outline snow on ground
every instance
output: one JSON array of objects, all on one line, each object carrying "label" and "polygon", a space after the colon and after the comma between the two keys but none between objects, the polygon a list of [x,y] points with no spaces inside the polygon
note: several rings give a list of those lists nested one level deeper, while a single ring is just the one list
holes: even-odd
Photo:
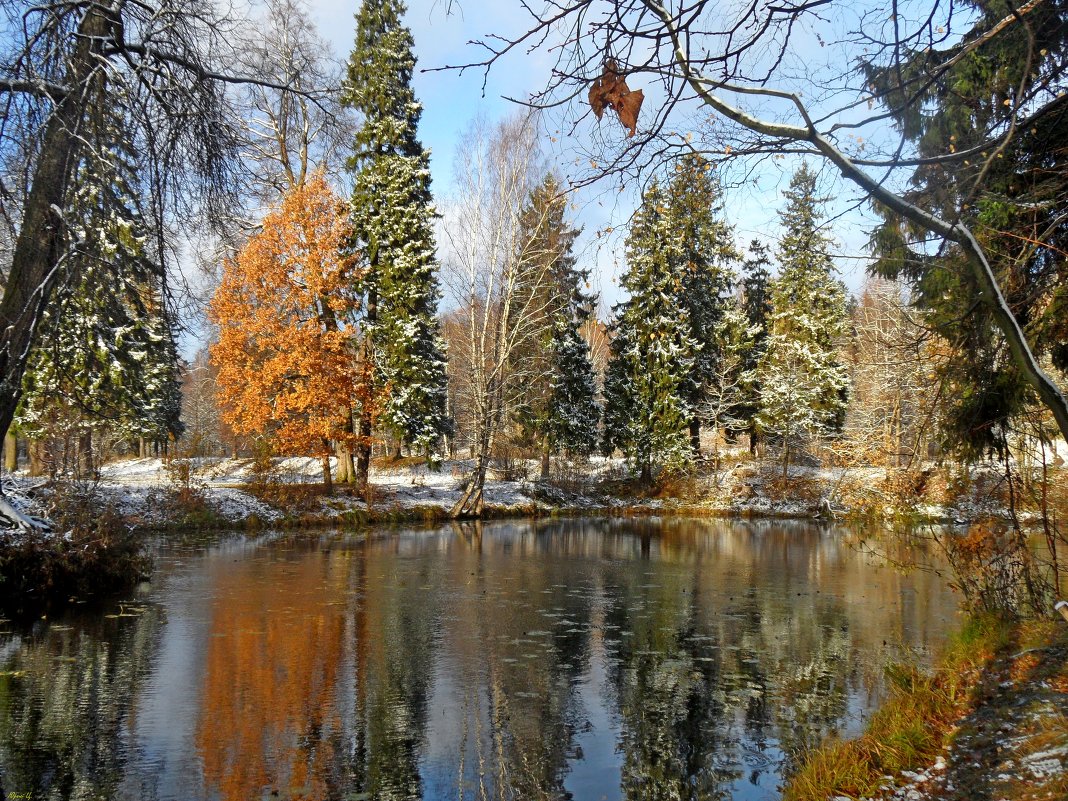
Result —
[{"label": "snow on ground", "polygon": [[[471,462],[453,461],[435,471],[425,464],[404,464],[394,467],[372,467],[370,475],[371,490],[368,495],[371,507],[381,509],[427,507],[450,508],[459,499],[462,486],[472,466]],[[242,489],[256,478],[252,459],[197,458],[184,461],[189,467],[189,486],[204,492],[222,516],[238,521],[254,516],[268,522],[283,516],[284,510],[273,509]],[[173,461],[169,465],[159,458],[119,460],[101,468],[101,488],[114,498],[121,512],[155,523],[148,506],[160,491],[181,488],[184,478]],[[316,458],[289,457],[276,459],[268,481],[279,484],[322,483],[322,463]],[[485,487],[485,503],[495,506],[529,506],[534,503],[532,485],[528,482],[491,479]],[[368,506],[363,499],[340,493],[334,497],[322,499],[323,513],[330,514]],[[336,460],[331,459],[331,471],[336,470]]]},{"label": "snow on ground", "polygon": [[2,476],[0,480],[0,524],[0,529],[7,528],[27,530],[39,529],[45,534],[48,527],[44,520],[45,516],[39,502],[33,497],[35,491],[43,481],[40,479],[23,481],[11,476]]},{"label": "snow on ground", "polygon": [[[165,461],[158,458],[126,459],[102,466],[98,488],[123,516],[148,525],[159,525],[176,516],[167,499],[184,490],[205,499],[218,515],[238,523],[254,517],[265,523],[280,519],[288,512],[329,518],[350,510],[371,508],[380,511],[424,507],[448,509],[455,505],[474,464],[471,460],[448,461],[437,470],[413,460],[371,466],[370,491],[365,498],[345,490],[297,508],[274,508],[247,491],[250,484],[264,482],[282,487],[322,483],[322,464],[318,458],[290,457],[275,459],[268,476],[257,475],[254,460],[210,457]],[[601,483],[609,479],[626,479],[631,476],[623,459],[595,457],[574,474],[574,481],[534,482],[490,471],[485,490],[485,502],[492,507],[554,508],[641,507],[651,510],[696,508],[706,513],[783,517],[811,517],[825,504],[840,512],[858,508],[882,510],[889,519],[894,516],[893,500],[882,489],[886,475],[884,468],[791,466],[785,492],[780,469],[775,463],[750,461],[748,453],[721,451],[718,470],[681,485],[683,498],[641,498],[611,495]],[[959,522],[1004,513],[995,500],[977,493],[975,498],[965,495],[949,506],[918,498],[905,511],[934,521]],[[41,504],[32,497],[36,480],[18,473],[5,479],[5,494],[31,514],[42,515]],[[534,461],[519,465],[514,472],[536,477],[539,468]]]}]

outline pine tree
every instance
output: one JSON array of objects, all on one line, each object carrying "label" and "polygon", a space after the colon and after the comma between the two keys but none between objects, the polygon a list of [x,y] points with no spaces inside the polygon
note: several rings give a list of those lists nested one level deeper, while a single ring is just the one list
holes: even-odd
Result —
[{"label": "pine tree", "polygon": [[141,209],[137,181],[137,153],[130,142],[122,116],[123,101],[102,91],[85,134],[92,144],[77,170],[78,181],[65,210],[71,224],[64,271],[68,279],[56,290],[56,302],[45,312],[38,346],[30,356],[18,418],[21,429],[32,436],[45,434],[58,418],[69,421],[83,441],[83,458],[90,458],[91,433],[106,428],[124,438],[144,438],[159,441],[181,434],[177,349],[166,304],[163,271],[148,248],[149,228]]},{"label": "pine tree", "polygon": [[728,437],[732,437],[747,428],[752,407],[753,390],[752,370],[748,367],[756,346],[757,328],[748,324],[744,310],[732,304],[725,309],[713,333],[714,341],[718,350],[718,357],[713,375],[706,385],[701,400],[700,415]]},{"label": "pine tree", "polygon": [[650,481],[655,465],[673,471],[687,469],[694,458],[687,431],[694,412],[689,402],[687,377],[694,366],[697,344],[691,336],[692,325],[687,308],[678,302],[676,266],[682,253],[664,192],[655,181],[645,194],[641,208],[635,213],[626,243],[628,269],[621,282],[631,297],[615,307],[611,353],[605,384],[604,447],[607,452],[617,447],[640,468],[642,480]]},{"label": "pine tree", "polygon": [[530,298],[530,305],[540,316],[541,335],[525,339],[512,358],[531,377],[524,383],[514,414],[526,439],[535,443],[542,454],[542,475],[547,478],[550,454],[562,451],[586,455],[596,447],[596,430],[599,420],[594,373],[588,345],[578,332],[592,313],[594,301],[582,288],[588,279],[588,271],[578,269],[572,249],[579,232],[565,221],[566,198],[562,196],[559,182],[550,174],[532,193],[520,216],[518,238],[523,255],[523,268],[518,280],[530,286],[518,295]]},{"label": "pine tree", "polygon": [[[416,136],[422,107],[415,99],[411,84],[415,63],[412,34],[400,21],[406,7],[398,0],[364,0],[357,15],[356,42],[349,62],[344,102],[362,115],[364,123],[355,138],[355,152],[349,164],[355,175],[352,199],[352,218],[355,245],[365,254],[368,268],[361,288],[365,296],[365,355],[372,373],[369,380],[381,395],[378,421],[415,450],[431,456],[439,439],[451,429],[446,409],[447,393],[444,347],[435,317],[439,293],[433,229],[435,214],[430,189],[429,155]],[[357,461],[358,481],[366,483],[370,444],[363,445]],[[370,408],[361,409],[361,434],[367,444],[371,433]]]},{"label": "pine tree", "polygon": [[554,374],[551,389],[548,420],[548,437],[552,450],[583,455],[587,455],[595,449],[597,442],[597,427],[600,420],[600,410],[596,401],[596,384],[589,346],[579,333],[574,321],[564,318],[554,327],[553,336]]},{"label": "pine tree", "polygon": [[731,294],[735,278],[732,263],[739,259],[730,226],[721,219],[720,187],[710,165],[701,156],[684,157],[677,165],[667,190],[667,213],[677,246],[671,268],[677,279],[675,294],[688,313],[691,339],[694,344],[693,367],[686,376],[685,391],[692,415],[689,421],[690,438],[695,454],[699,453],[701,417],[700,413],[707,391],[716,391],[713,385],[719,374],[719,364],[723,357],[723,346],[717,337],[724,315],[732,302]]},{"label": "pine tree", "polygon": [[747,374],[745,385],[746,401],[737,410],[739,417],[746,422],[749,435],[749,446],[752,453],[756,452],[758,433],[755,419],[760,407],[760,384],[757,368],[766,351],[770,320],[772,312],[770,291],[771,285],[770,258],[767,246],[755,239],[750,242],[749,253],[742,266],[741,297],[741,308],[751,333],[749,345],[745,351],[744,368]]},{"label": "pine tree", "polygon": [[839,353],[839,344],[846,331],[848,316],[844,285],[834,277],[835,269],[829,252],[833,242],[820,228],[823,201],[816,196],[816,176],[803,164],[791,181],[785,210],[780,213],[784,234],[778,254],[782,272],[771,288],[771,325],[765,353],[758,368],[761,408],[758,418],[759,427],[781,441],[784,477],[793,451],[811,437],[842,430],[849,393],[849,375]]},{"label": "pine tree", "polygon": [[742,291],[742,307],[749,326],[757,330],[756,338],[760,341],[766,340],[769,319],[772,311],[770,293],[771,274],[769,268],[771,262],[767,246],[755,239],[749,244],[749,255],[742,264],[743,275],[741,283]]}]

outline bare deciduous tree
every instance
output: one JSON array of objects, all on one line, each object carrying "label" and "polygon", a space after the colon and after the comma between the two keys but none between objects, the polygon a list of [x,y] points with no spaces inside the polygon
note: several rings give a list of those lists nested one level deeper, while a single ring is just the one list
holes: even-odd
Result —
[{"label": "bare deciduous tree", "polygon": [[346,147],[350,146],[355,129],[352,111],[339,103],[344,66],[313,26],[305,0],[268,0],[263,17],[251,23],[245,46],[239,56],[242,73],[267,79],[274,84],[252,83],[245,85],[247,112],[245,150],[253,168],[249,175],[258,198],[272,202],[303,183],[315,169],[320,169],[334,181],[340,180],[343,170]]},{"label": "bare deciduous tree", "polygon": [[518,364],[513,355],[542,331],[547,311],[545,285],[551,278],[549,267],[520,236],[520,216],[523,205],[544,175],[539,166],[536,119],[528,114],[507,120],[490,129],[485,123],[475,123],[457,150],[457,198],[448,206],[445,229],[450,248],[443,275],[445,288],[457,308],[450,321],[450,376],[453,380],[456,406],[469,410],[474,468],[463,495],[450,512],[453,517],[479,516],[483,508],[483,491],[490,455],[518,391],[529,376],[530,365]]},{"label": "bare deciduous tree", "polygon": [[899,468],[912,466],[925,460],[926,446],[934,431],[941,385],[935,378],[936,370],[934,336],[910,314],[903,286],[892,282],[872,278],[865,284],[853,315],[854,334],[849,352],[854,393],[846,428],[857,457],[865,462]]}]

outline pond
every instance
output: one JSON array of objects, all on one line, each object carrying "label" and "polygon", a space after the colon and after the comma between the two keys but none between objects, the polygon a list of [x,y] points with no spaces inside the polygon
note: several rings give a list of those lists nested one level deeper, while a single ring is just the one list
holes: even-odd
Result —
[{"label": "pond", "polygon": [[801,523],[666,519],[524,521],[361,534],[229,536],[204,547],[161,545],[155,579],[135,596],[104,609],[82,610],[0,635],[0,782],[9,799],[344,799],[773,799],[800,750],[833,732],[855,735],[885,695],[883,665],[904,655],[926,661],[956,624],[955,601],[940,579],[929,573],[901,574],[848,545],[849,531]]}]

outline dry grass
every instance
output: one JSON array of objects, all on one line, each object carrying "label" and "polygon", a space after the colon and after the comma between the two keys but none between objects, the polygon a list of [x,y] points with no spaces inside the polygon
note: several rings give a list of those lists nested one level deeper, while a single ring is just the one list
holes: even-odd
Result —
[{"label": "dry grass", "polygon": [[1010,640],[1011,627],[998,619],[987,617],[970,620],[951,643],[937,670],[928,676],[910,666],[897,666],[887,669],[892,688],[890,698],[872,718],[864,735],[852,741],[831,741],[810,754],[784,788],[783,801],[821,801],[839,795],[855,798],[874,795],[885,782],[884,777],[930,764],[949,740],[957,722],[973,705],[972,689],[977,683],[980,673]]}]

